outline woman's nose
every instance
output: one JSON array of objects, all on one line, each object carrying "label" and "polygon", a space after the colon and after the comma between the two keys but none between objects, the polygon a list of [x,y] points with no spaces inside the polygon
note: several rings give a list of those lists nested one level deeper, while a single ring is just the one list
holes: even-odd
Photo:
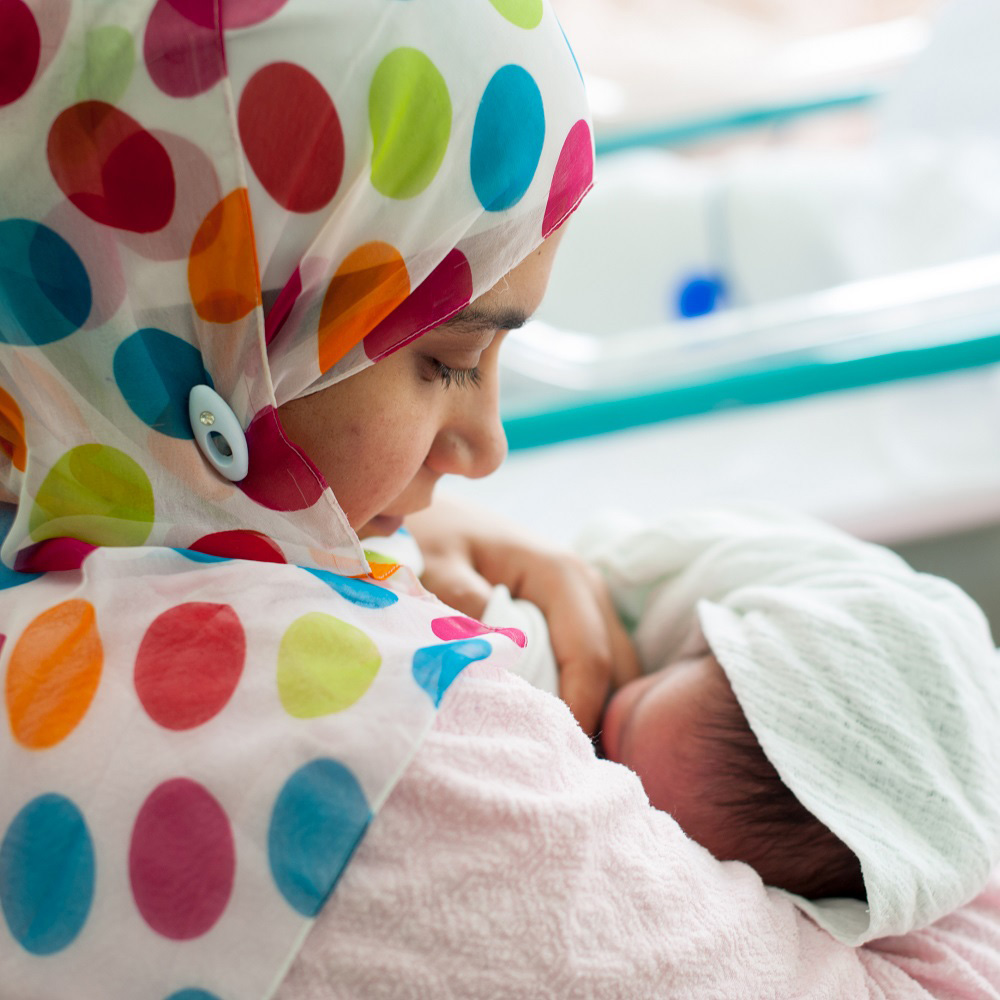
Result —
[{"label": "woman's nose", "polygon": [[497,393],[486,391],[486,385],[478,389],[460,390],[463,396],[451,418],[439,431],[426,462],[437,473],[459,475],[469,478],[481,478],[496,470],[507,455],[507,439],[500,419]]}]

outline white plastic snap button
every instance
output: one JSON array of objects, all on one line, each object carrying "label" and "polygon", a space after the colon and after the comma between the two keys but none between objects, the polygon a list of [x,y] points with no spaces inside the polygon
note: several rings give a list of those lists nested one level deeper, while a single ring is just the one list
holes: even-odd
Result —
[{"label": "white plastic snap button", "polygon": [[234,412],[218,393],[206,384],[194,386],[189,395],[189,417],[194,436],[200,450],[212,466],[227,479],[238,482],[247,476],[249,464],[249,457],[245,434]]}]

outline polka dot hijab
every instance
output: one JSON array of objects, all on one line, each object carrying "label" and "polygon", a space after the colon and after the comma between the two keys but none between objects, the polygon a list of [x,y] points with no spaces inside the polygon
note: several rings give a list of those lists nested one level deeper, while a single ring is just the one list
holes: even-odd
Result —
[{"label": "polka dot hijab", "polygon": [[445,689],[468,662],[515,658],[518,638],[476,627],[425,595],[407,571],[363,549],[317,469],[282,433],[276,407],[353,375],[449,318],[494,284],[564,221],[590,186],[594,159],[581,78],[552,10],[539,0],[0,0],[0,668],[5,694],[0,740],[0,981],[12,997],[131,996],[162,1000],[228,1000],[269,996],[427,729]]}]

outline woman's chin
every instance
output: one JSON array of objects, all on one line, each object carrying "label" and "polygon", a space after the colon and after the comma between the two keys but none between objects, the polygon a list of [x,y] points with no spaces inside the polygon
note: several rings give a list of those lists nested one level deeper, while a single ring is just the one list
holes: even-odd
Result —
[{"label": "woman's chin", "polygon": [[388,537],[392,535],[403,526],[403,516],[377,515],[363,525],[358,531],[359,538]]}]

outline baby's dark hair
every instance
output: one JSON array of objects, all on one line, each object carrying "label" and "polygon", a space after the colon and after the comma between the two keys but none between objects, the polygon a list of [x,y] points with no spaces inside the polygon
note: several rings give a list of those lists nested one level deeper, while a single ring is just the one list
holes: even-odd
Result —
[{"label": "baby's dark hair", "polygon": [[701,759],[699,769],[704,781],[704,794],[711,803],[733,819],[733,842],[740,845],[727,860],[741,860],[751,865],[766,883],[811,899],[839,897],[867,899],[860,864],[854,853],[806,808],[785,785],[763,751],[728,683],[720,683],[703,705],[704,719],[699,721],[696,738]]}]

